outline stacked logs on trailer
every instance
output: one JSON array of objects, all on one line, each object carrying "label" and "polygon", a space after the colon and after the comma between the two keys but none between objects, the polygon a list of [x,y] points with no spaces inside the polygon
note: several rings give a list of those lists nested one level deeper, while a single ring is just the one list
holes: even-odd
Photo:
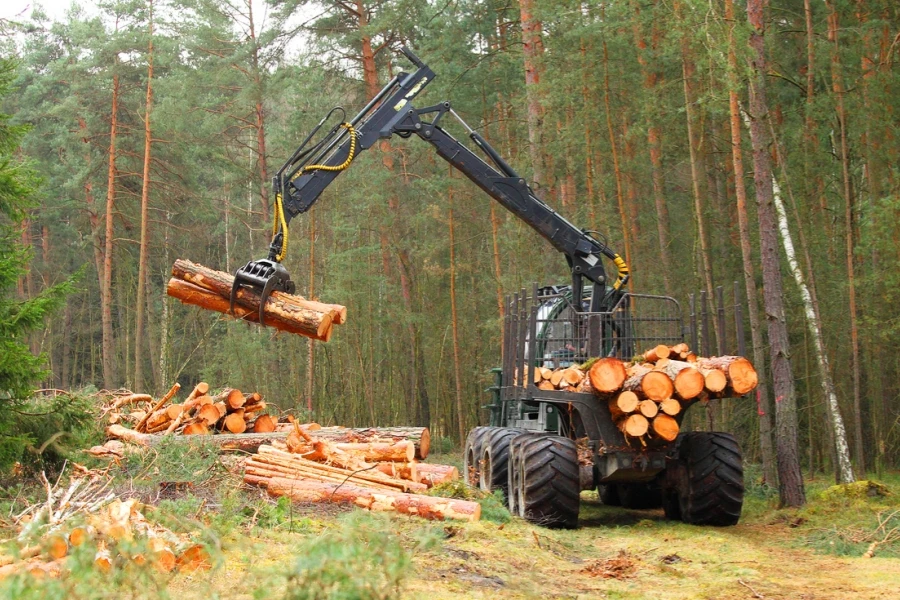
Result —
[{"label": "stacked logs on trailer", "polygon": [[113,477],[104,471],[91,470],[76,464],[66,485],[61,474],[54,485],[41,473],[41,479],[47,494],[47,498],[29,506],[19,514],[10,517],[17,536],[6,541],[0,549],[0,579],[26,572],[38,577],[56,577],[68,572],[68,559],[76,548],[90,548],[94,555],[93,562],[99,571],[108,572],[114,568],[144,565],[160,572],[187,571],[210,568],[211,560],[203,545],[198,543],[196,533],[177,533],[145,517],[142,505],[135,499],[119,499],[111,490]]},{"label": "stacked logs on trailer", "polygon": [[285,496],[299,502],[330,503],[349,505],[374,511],[395,512],[435,520],[478,521],[481,511],[479,503],[423,494],[433,486],[459,479],[458,471],[454,466],[420,463],[415,457],[427,457],[427,448],[421,441],[427,439],[427,429],[415,439],[382,442],[336,441],[340,436],[318,433],[325,430],[314,423],[301,425],[291,420],[291,431],[285,441],[262,446],[245,462],[245,483],[264,487],[271,496]]},{"label": "stacked logs on trailer", "polygon": [[601,358],[581,365],[555,369],[535,367],[526,375],[539,389],[593,393],[607,402],[611,414],[618,427],[627,437],[639,440],[643,443],[654,440],[673,441],[679,432],[679,425],[675,417],[693,403],[710,399],[743,396],[757,387],[758,374],[748,359],[739,356],[697,357],[687,345],[682,343],[673,346],[659,345],[638,356],[630,363],[614,358]]},{"label": "stacked logs on trailer", "polygon": [[[167,284],[167,294],[180,300],[184,303],[231,315],[236,318],[252,322],[258,322],[261,296],[258,290],[242,287],[236,293],[234,310],[232,315],[230,300],[234,277],[230,274],[205,267],[180,258],[173,264],[172,277]],[[267,299],[263,307],[265,325],[284,331],[326,342],[331,338],[333,325],[345,324],[348,310],[344,306],[308,300],[300,296],[274,291]]]},{"label": "stacked logs on trailer", "polygon": [[[245,394],[236,389],[227,388],[219,392],[210,393],[210,386],[205,382],[199,382],[182,402],[178,402],[176,396],[181,386],[176,383],[164,396],[157,400],[146,394],[127,394],[116,398],[106,409],[108,425],[107,434],[111,438],[146,446],[153,442],[147,442],[147,436],[232,434],[255,433],[260,434],[274,432],[277,426],[277,419],[266,412],[267,405],[258,393]],[[119,445],[108,443],[88,450],[92,455],[119,458],[122,450]]]}]

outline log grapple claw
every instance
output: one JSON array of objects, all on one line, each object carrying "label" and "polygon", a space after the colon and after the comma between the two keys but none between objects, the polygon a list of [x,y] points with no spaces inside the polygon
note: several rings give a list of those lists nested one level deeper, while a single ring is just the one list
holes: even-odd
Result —
[{"label": "log grapple claw", "polygon": [[271,258],[251,261],[237,270],[234,275],[234,280],[231,292],[229,312],[234,316],[234,308],[238,290],[242,287],[258,291],[260,295],[259,314],[259,323],[264,326],[264,305],[273,291],[279,291],[291,294],[295,294],[295,285],[284,266]]}]

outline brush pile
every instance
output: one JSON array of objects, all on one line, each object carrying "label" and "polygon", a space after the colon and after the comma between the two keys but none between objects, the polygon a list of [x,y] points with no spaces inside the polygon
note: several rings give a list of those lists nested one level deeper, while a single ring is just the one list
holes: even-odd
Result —
[{"label": "brush pile", "polygon": [[211,566],[207,552],[188,535],[180,535],[147,519],[141,511],[143,507],[136,499],[121,500],[111,491],[112,477],[103,471],[91,470],[76,464],[67,486],[51,485],[42,472],[41,479],[47,492],[47,500],[29,507],[13,518],[19,534],[0,550],[0,579],[19,573],[55,577],[66,571],[71,553],[80,547],[89,548],[93,555],[93,564],[106,573],[116,566],[148,564],[159,572],[190,571]]},{"label": "brush pile", "polygon": [[697,357],[684,343],[671,346],[659,345],[627,362],[614,358],[601,358],[581,365],[555,369],[534,367],[526,376],[538,389],[591,393],[605,401],[616,424],[626,437],[638,439],[643,443],[654,440],[673,441],[679,432],[678,415],[694,402],[718,398],[743,396],[756,388],[758,381],[756,370],[746,358],[735,356],[709,357]]},{"label": "brush pile", "polygon": [[390,511],[437,520],[451,519],[475,521],[480,518],[480,505],[474,502],[423,495],[433,486],[456,480],[459,476],[456,467],[416,462],[416,454],[425,459],[428,449],[410,439],[395,441],[338,442],[327,439],[336,437],[332,431],[319,436],[320,427],[314,423],[301,425],[291,420],[292,431],[284,441],[262,446],[245,463],[244,482],[264,487],[271,496],[287,496],[296,501],[307,502],[327,502],[351,505],[375,511]]}]

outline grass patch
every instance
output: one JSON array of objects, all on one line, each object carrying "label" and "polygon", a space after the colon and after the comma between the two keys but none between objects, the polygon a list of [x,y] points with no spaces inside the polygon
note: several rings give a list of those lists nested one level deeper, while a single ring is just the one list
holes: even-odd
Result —
[{"label": "grass patch", "polygon": [[[413,554],[437,547],[439,537],[434,529],[420,528],[405,536],[396,532],[397,526],[388,516],[357,511],[338,518],[336,527],[318,536],[304,540],[296,547],[297,561],[283,576],[286,580],[285,600],[347,600],[360,599],[385,600],[399,596],[404,582],[409,573]],[[254,593],[255,598],[269,597],[268,589],[261,589]]]}]

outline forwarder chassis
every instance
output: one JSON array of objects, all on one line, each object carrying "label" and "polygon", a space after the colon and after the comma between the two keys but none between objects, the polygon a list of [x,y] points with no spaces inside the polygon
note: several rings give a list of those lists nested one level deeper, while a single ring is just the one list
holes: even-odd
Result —
[{"label": "forwarder chassis", "polygon": [[[344,109],[337,106],[324,117],[274,176],[275,230],[267,258],[251,261],[236,271],[232,300],[241,286],[260,290],[263,305],[273,289],[293,293],[295,286],[282,262],[288,247],[288,225],[293,218],[309,210],[332,181],[351,165],[355,157],[381,139],[418,137],[511,213],[531,227],[565,257],[572,278],[570,287],[533,289],[530,297],[523,292],[510,301],[504,344],[504,364],[499,374],[491,427],[479,427],[470,432],[466,444],[466,477],[487,489],[509,490],[510,507],[524,517],[551,526],[576,527],[580,491],[598,486],[603,501],[637,507],[663,504],[668,516],[689,522],[728,525],[738,520],[743,492],[740,451],[730,434],[689,432],[670,444],[642,446],[626,440],[611,419],[607,405],[589,394],[539,391],[527,381],[515,386],[516,369],[523,374],[525,365],[556,364],[562,358],[609,356],[631,359],[635,351],[664,341],[681,342],[680,314],[673,299],[625,294],[629,271],[625,261],[609,247],[598,233],[577,227],[547,205],[480,134],[461,119],[446,101],[419,110],[412,104],[436,74],[407,48],[400,50],[416,68],[412,73],[398,73],[353,119],[343,121]],[[446,115],[458,120],[483,158],[448,133],[440,124]],[[546,327],[569,328],[567,345],[554,349]],[[591,454],[587,470],[580,466],[575,439],[586,439]],[[666,316],[661,322],[641,316],[643,305],[656,305]],[[319,141],[311,143],[318,130],[337,112],[343,116]],[[653,324],[674,328],[665,335],[643,330]],[[608,260],[615,266],[615,281],[608,281],[603,262]],[[553,312],[567,296],[568,313]]]}]

